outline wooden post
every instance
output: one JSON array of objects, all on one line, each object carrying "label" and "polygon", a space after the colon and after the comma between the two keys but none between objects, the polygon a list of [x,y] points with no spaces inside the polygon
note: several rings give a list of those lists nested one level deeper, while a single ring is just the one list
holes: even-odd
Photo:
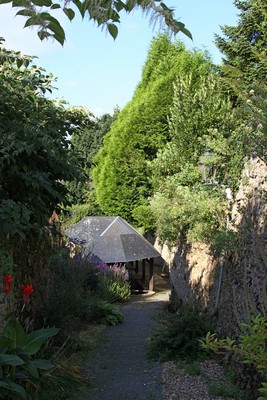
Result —
[{"label": "wooden post", "polygon": [[153,291],[154,287],[154,258],[150,258],[149,263],[149,291]]},{"label": "wooden post", "polygon": [[146,273],[145,268],[145,264],[146,260],[144,259],[142,259],[142,281],[144,284],[145,280],[145,274],[146,276],[145,271]]},{"label": "wooden post", "polygon": [[135,262],[135,270],[136,274],[138,274],[139,264],[137,259]]}]

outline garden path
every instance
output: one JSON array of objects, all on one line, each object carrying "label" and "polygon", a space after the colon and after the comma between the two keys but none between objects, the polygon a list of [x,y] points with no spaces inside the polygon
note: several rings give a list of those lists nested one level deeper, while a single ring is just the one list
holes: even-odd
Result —
[{"label": "garden path", "polygon": [[91,384],[86,400],[163,400],[162,390],[161,367],[159,363],[149,361],[147,357],[147,345],[151,336],[155,329],[157,322],[153,317],[158,310],[168,301],[169,297],[168,282],[159,276],[156,276],[155,283],[155,290],[161,290],[152,296],[144,296],[138,295],[132,296],[131,301],[120,308],[124,316],[124,322],[114,327],[107,328],[105,333],[106,339],[104,344],[95,356],[94,363],[90,372],[90,378]]}]

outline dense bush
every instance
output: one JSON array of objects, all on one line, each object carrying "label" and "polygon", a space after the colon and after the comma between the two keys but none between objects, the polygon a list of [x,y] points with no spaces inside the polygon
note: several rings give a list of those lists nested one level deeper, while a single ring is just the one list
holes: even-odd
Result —
[{"label": "dense bush", "polygon": [[259,374],[262,381],[262,386],[259,390],[262,396],[257,400],[262,400],[267,399],[267,351],[266,353],[267,345],[267,318],[260,314],[257,316],[252,318],[250,323],[246,324],[242,324],[242,330],[239,334],[236,340],[228,337],[225,339],[218,339],[215,334],[208,332],[205,338],[200,340],[200,343],[203,348],[207,350],[211,350],[218,353],[232,353],[237,361],[240,361],[244,364],[253,366]]},{"label": "dense bush", "polygon": [[164,190],[157,192],[151,201],[152,210],[157,214],[157,231],[161,240],[171,246],[177,243],[180,234],[185,234],[189,240],[197,240],[210,243],[211,239],[225,227],[225,217],[224,213],[225,207],[225,201],[221,193],[215,188],[211,188],[198,185],[194,187],[184,186],[180,185],[175,176],[165,182]]},{"label": "dense bush", "polygon": [[111,303],[118,302],[125,302],[129,301],[131,293],[131,289],[130,284],[126,281],[127,271],[125,265],[120,264],[116,263],[110,266],[102,262],[100,262],[97,267],[98,273],[100,273],[100,279],[97,292],[100,298]]},{"label": "dense bush", "polygon": [[122,321],[122,316],[111,303],[129,300],[130,294],[130,289],[128,284],[124,283],[120,276],[116,276],[114,270],[122,271],[119,266],[107,267],[108,269],[102,267],[98,267],[85,261],[80,262],[70,261],[66,260],[66,264],[58,271],[52,291],[51,298],[50,307],[48,311],[48,319],[52,322],[64,328],[78,326],[84,323],[98,323],[115,324]]},{"label": "dense bush", "polygon": [[115,325],[123,321],[123,316],[121,312],[112,304],[106,301],[97,298],[93,298],[93,299],[87,302],[86,307],[84,311],[84,318],[88,321],[90,321],[98,324]]},{"label": "dense bush", "polygon": [[209,331],[212,325],[212,319],[209,314],[202,312],[200,313],[193,305],[187,304],[189,305],[180,305],[176,312],[166,311],[161,317],[161,324],[158,330],[154,335],[151,340],[149,349],[149,353],[152,358],[161,361],[174,360],[178,358],[183,358],[188,359],[193,358],[195,359],[204,355],[205,353],[198,340]]}]

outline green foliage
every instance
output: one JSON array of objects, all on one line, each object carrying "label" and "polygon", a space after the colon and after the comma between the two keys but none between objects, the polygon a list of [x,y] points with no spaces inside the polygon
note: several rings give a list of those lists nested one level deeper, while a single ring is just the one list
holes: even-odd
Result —
[{"label": "green foliage", "polygon": [[[267,366],[267,354],[266,350],[267,336],[267,322],[266,317],[259,315],[252,318],[250,324],[243,324],[243,332],[241,332],[236,341],[228,337],[225,339],[217,339],[216,335],[208,332],[205,339],[200,339],[200,343],[203,348],[217,352],[231,352],[241,358],[242,363],[247,364],[253,364],[262,377],[266,380]],[[263,387],[260,389],[260,393],[264,395],[264,397],[260,397],[258,400],[266,399],[267,397],[266,382],[262,382]]]},{"label": "green foliage", "polygon": [[[169,245],[176,244],[180,234],[185,235],[188,240],[202,241],[211,244],[218,253],[226,249],[229,241],[225,242],[222,234],[225,230],[225,220],[227,210],[225,196],[222,187],[215,182],[200,186],[201,178],[198,164],[206,148],[210,149],[212,156],[209,160],[209,168],[216,167],[217,172],[216,177],[219,183],[234,187],[240,176],[244,155],[243,151],[237,151],[239,142],[236,136],[238,121],[235,117],[230,100],[224,93],[217,75],[204,75],[197,79],[191,73],[178,77],[174,86],[174,96],[169,119],[169,131],[171,140],[163,150],[159,151],[156,159],[151,162],[152,177],[155,193],[151,200],[151,206],[157,218],[156,224],[158,233],[162,241],[167,241]],[[227,239],[231,239],[229,234]]]},{"label": "green foliage", "polygon": [[68,227],[73,225],[78,222],[82,219],[87,216],[100,215],[102,214],[93,197],[92,195],[90,203],[89,201],[83,204],[75,204],[70,207],[67,207],[64,211],[65,215],[61,215],[61,219],[64,224],[65,229]]},{"label": "green foliage", "polygon": [[123,321],[123,316],[121,312],[117,308],[115,305],[111,304],[106,301],[98,299],[94,299],[86,304],[86,308],[85,313],[87,321],[93,321],[96,323],[101,324],[112,325],[114,326]]},{"label": "green foliage", "polygon": [[42,370],[51,370],[55,367],[51,362],[45,359],[36,358],[36,354],[40,351],[41,346],[49,339],[57,334],[59,330],[55,328],[48,328],[36,331],[26,334],[21,325],[17,320],[9,319],[9,320],[0,339],[0,381],[1,393],[5,399],[11,399],[15,396],[28,400],[34,396],[36,392],[40,391],[41,373]]},{"label": "green foliage", "polygon": [[[69,262],[66,260],[64,265],[57,272],[54,279],[54,285],[51,289],[50,303],[46,314],[50,323],[56,323],[65,330],[74,326],[78,327],[85,323],[103,323],[114,324],[121,321],[121,315],[111,303],[128,301],[130,297],[130,287],[119,278],[111,275],[103,274],[96,266],[85,261],[81,262]],[[107,316],[110,312],[110,318]]]},{"label": "green foliage", "polygon": [[102,262],[100,262],[97,267],[98,272],[101,278],[99,283],[97,292],[99,297],[100,298],[111,303],[118,302],[126,302],[130,300],[131,290],[129,283],[125,282],[126,273],[126,269],[125,265],[120,264],[116,263],[112,265],[108,265]]},{"label": "green foliage", "polygon": [[232,139],[233,144],[236,148],[236,153],[233,152],[229,161],[229,173],[233,175],[230,171],[238,167],[243,166],[243,161],[244,157],[252,157],[256,155],[266,161],[266,156],[267,152],[266,141],[267,117],[267,90],[265,86],[255,86],[255,89],[249,91],[249,93],[244,93],[243,98],[240,100],[238,109],[236,111],[236,116],[241,122],[239,126],[235,129]]},{"label": "green foliage", "polygon": [[184,75],[190,67],[195,80],[211,71],[212,67],[207,55],[200,52],[190,52],[185,49],[184,45],[178,42],[172,43],[166,35],[160,35],[153,40],[143,71],[141,81],[136,89],[133,98],[121,111],[116,120],[112,125],[109,133],[105,136],[102,147],[95,158],[96,166],[93,170],[93,178],[97,200],[103,212],[109,215],[120,215],[129,221],[133,219],[132,211],[147,203],[147,199],[152,193],[150,161],[154,159],[159,149],[164,147],[169,138],[168,125],[168,116],[173,97],[173,85],[178,75]]},{"label": "green foliage", "polygon": [[231,103],[223,92],[218,78],[214,75],[204,75],[197,79],[190,71],[187,75],[179,76],[174,85],[174,94],[169,121],[169,133],[171,140],[169,144],[160,152],[152,164],[152,169],[154,184],[157,186],[168,177],[178,173],[181,183],[192,186],[200,178],[196,171],[197,164],[201,156],[208,147],[211,151],[213,156],[213,165],[221,166],[217,173],[220,178],[220,183],[224,183],[226,172],[226,164],[231,154],[232,147],[231,142],[232,132],[236,125]]},{"label": "green foliage", "polygon": [[262,386],[259,390],[259,391],[262,396],[259,397],[258,400],[266,400],[267,398],[267,383],[263,382],[262,381]]},{"label": "green foliage", "polygon": [[215,255],[220,255],[224,253],[225,255],[226,253],[230,254],[231,250],[235,249],[236,254],[243,250],[240,248],[239,237],[237,233],[233,231],[226,231],[224,227],[222,225],[221,229],[219,229],[215,232],[213,237],[211,237],[209,242],[212,250],[213,250]]},{"label": "green foliage", "polygon": [[144,232],[146,232],[150,230],[155,228],[156,224],[156,217],[148,203],[136,207],[132,212],[132,216],[136,223],[143,228]]},{"label": "green foliage", "polygon": [[8,273],[12,273],[13,269],[13,260],[11,256],[8,252],[4,247],[3,245],[0,245],[0,276],[3,276]]},{"label": "green foliage", "polygon": [[225,221],[224,217],[225,201],[222,194],[216,188],[212,187],[199,185],[192,188],[185,186],[179,185],[179,180],[177,183],[176,176],[168,180],[165,184],[164,190],[156,193],[151,201],[151,206],[157,217],[157,232],[161,240],[167,242],[169,246],[176,244],[179,239],[180,234],[186,235],[189,240],[194,240],[206,242],[210,242],[219,229],[224,227]]},{"label": "green foliage", "polygon": [[45,380],[47,378],[48,384],[43,383],[41,378],[42,386],[42,390],[40,396],[36,396],[36,400],[57,400],[66,398],[73,398],[76,396],[85,397],[88,392],[88,383],[82,375],[85,372],[67,363],[61,363],[61,365],[57,365],[57,369],[56,373],[52,374],[46,373]]},{"label": "green foliage", "polygon": [[221,70],[226,81],[238,96],[241,89],[248,86],[252,89],[259,80],[265,86],[267,70],[267,61],[265,56],[265,52],[267,39],[267,4],[265,0],[244,0],[246,1],[235,0],[234,3],[239,12],[239,18],[237,26],[222,26],[223,36],[215,35],[215,42],[220,51],[224,54],[225,58]]},{"label": "green foliage", "polygon": [[267,97],[266,86],[267,61],[265,55],[266,51],[267,31],[267,4],[265,0],[244,0],[246,1],[235,0],[235,4],[239,12],[239,18],[237,26],[222,26],[223,36],[216,35],[215,43],[225,57],[223,64],[220,68],[220,75],[223,79],[223,83],[227,90],[231,94],[234,104],[239,106],[236,110],[236,117],[240,122],[232,136],[233,149],[228,164],[228,170],[232,180],[236,177],[235,170],[242,170],[244,157],[258,156],[266,160],[266,101]]},{"label": "green foliage", "polygon": [[146,14],[151,14],[151,22],[155,24],[159,19],[169,30],[175,34],[181,32],[192,39],[191,33],[186,29],[184,24],[174,18],[174,10],[158,0],[149,1],[139,0],[126,1],[125,3],[120,0],[113,2],[106,2],[102,0],[96,2],[80,0],[72,0],[67,3],[63,2],[55,2],[51,0],[33,0],[26,2],[22,0],[17,0],[14,5],[11,0],[1,0],[0,4],[12,3],[12,7],[20,8],[16,14],[25,17],[26,21],[24,27],[28,27],[37,26],[38,30],[38,35],[41,40],[52,38],[56,40],[63,45],[65,41],[65,32],[57,18],[59,11],[71,21],[76,17],[76,13],[79,13],[82,18],[87,18],[103,28],[106,28],[107,32],[115,39],[118,33],[118,29],[117,24],[120,23],[120,13],[123,11],[130,13],[139,8]]},{"label": "green foliage", "polygon": [[225,383],[220,383],[222,384],[216,383],[218,384],[209,384],[209,393],[210,395],[222,398],[229,398],[238,400],[245,399],[237,385],[225,385]]},{"label": "green foliage", "polygon": [[129,284],[119,281],[121,280],[112,279],[108,277],[103,277],[100,285],[101,297],[103,299],[111,303],[118,302],[126,302],[130,300],[131,293],[131,289]]},{"label": "green foliage", "polygon": [[110,129],[111,124],[117,117],[118,111],[115,110],[113,116],[105,114],[98,118],[92,118],[85,128],[80,129],[73,133],[71,140],[72,149],[75,155],[75,160],[81,167],[79,176],[77,176],[75,180],[67,182],[66,185],[69,191],[68,196],[69,201],[73,204],[89,203],[93,202],[96,209],[95,211],[100,210],[96,205],[94,191],[90,176],[92,168],[94,164],[94,158],[100,147],[102,146],[103,138]]},{"label": "green foliage", "polygon": [[[52,75],[47,75],[43,69],[30,64],[31,59],[27,57],[23,61],[23,56],[7,50],[0,44],[0,78],[2,83],[0,89],[0,193],[0,232],[7,237],[11,236],[24,238],[31,230],[46,225],[51,214],[57,208],[59,203],[66,204],[66,198],[67,190],[62,181],[73,179],[78,171],[74,162],[69,138],[73,132],[87,124],[87,116],[83,110],[73,108],[68,110],[64,107],[64,103],[54,102],[45,97],[46,92],[52,92]],[[16,67],[19,61],[27,65],[20,68]]]},{"label": "green foliage", "polygon": [[198,312],[196,308],[189,304],[180,306],[176,312],[177,313],[169,313],[165,312],[162,317],[162,325],[152,337],[150,343],[149,352],[152,358],[163,361],[171,360],[175,360],[178,358],[184,359],[197,358],[203,356],[203,350],[199,344],[199,340],[203,334],[209,330],[212,325],[211,317],[207,314]]},{"label": "green foliage", "polygon": [[54,279],[54,285],[51,289],[50,301],[48,306],[49,308],[46,313],[50,322],[55,324],[55,320],[63,326],[72,325],[75,320],[78,325],[85,317],[85,304],[92,292],[96,291],[100,281],[100,277],[97,272],[94,266],[86,263],[74,263],[69,262],[65,258],[65,262],[57,272]]}]

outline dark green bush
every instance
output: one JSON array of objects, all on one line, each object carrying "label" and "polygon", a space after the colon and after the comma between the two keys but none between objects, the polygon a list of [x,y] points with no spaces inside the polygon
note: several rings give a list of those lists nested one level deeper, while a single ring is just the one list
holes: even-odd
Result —
[{"label": "dark green bush", "polygon": [[111,304],[106,301],[94,298],[86,305],[85,315],[86,321],[97,323],[97,324],[116,325],[123,321],[123,316],[121,312],[117,308],[117,307]]},{"label": "dark green bush", "polygon": [[70,323],[82,321],[87,302],[97,289],[100,279],[94,266],[84,262],[75,264],[66,260],[65,265],[60,268],[55,276],[54,286],[52,289],[50,300],[50,307],[48,311],[48,318],[51,322],[56,323],[61,325],[69,321]]},{"label": "dark green bush", "polygon": [[52,289],[50,305],[48,312],[48,317],[49,323],[55,324],[63,329],[71,329],[76,328],[85,323],[116,324],[122,320],[122,315],[111,303],[128,301],[130,297],[130,287],[120,279],[112,275],[105,276],[95,265],[84,261],[76,263],[66,259],[65,265],[61,265],[55,276],[54,286]]},{"label": "dark green bush", "polygon": [[205,355],[205,353],[199,344],[199,339],[209,331],[212,326],[212,320],[211,316],[204,312],[199,312],[193,305],[181,305],[175,313],[167,311],[161,316],[161,323],[159,328],[152,338],[149,347],[149,353],[152,359],[163,361],[172,360],[179,358],[195,359]]}]

